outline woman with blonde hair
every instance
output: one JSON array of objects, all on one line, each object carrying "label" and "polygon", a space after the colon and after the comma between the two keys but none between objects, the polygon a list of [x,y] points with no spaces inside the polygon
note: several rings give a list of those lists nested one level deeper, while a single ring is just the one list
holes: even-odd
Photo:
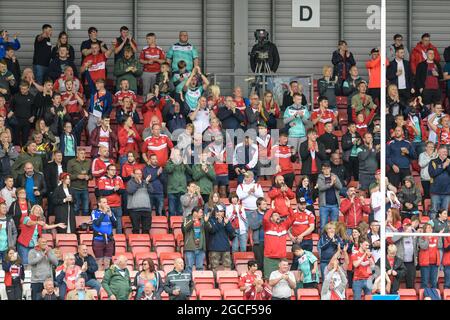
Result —
[{"label": "woman with blonde hair", "polygon": [[263,103],[266,110],[269,114],[269,117],[267,122],[267,126],[269,130],[278,128],[277,127],[277,119],[280,118],[281,112],[280,114],[280,109],[277,103],[275,102],[272,91],[268,90],[264,93],[264,99]]},{"label": "woman with blonde hair", "polygon": [[394,117],[400,114],[404,114],[404,112],[406,108],[406,106],[401,103],[397,86],[394,84],[390,84],[387,88],[387,92],[386,105],[389,109],[389,113],[393,115]]},{"label": "woman with blonde hair", "polygon": [[68,39],[68,34],[64,31],[63,31],[59,33],[57,43],[53,48],[51,54],[52,59],[56,59],[58,56],[58,51],[61,46],[66,46],[68,50],[68,55],[67,59],[73,62],[75,59],[75,52],[73,47],[69,44]]},{"label": "woman with blonde hair", "polygon": [[34,248],[37,244],[38,240],[41,236],[43,230],[51,230],[56,228],[60,228],[65,229],[66,227],[65,223],[61,223],[50,225],[46,224],[45,221],[44,212],[41,206],[35,204],[31,209],[29,215],[24,217],[20,224],[19,228],[21,231],[19,236],[17,240],[17,247],[19,254],[22,259],[24,265],[28,265],[28,254],[30,250]]},{"label": "woman with blonde hair", "polygon": [[340,88],[337,75],[332,79],[333,68],[329,65],[325,65],[322,70],[323,77],[318,80],[318,88],[320,96],[327,96],[329,104],[329,109],[333,110],[337,109],[336,102],[336,92],[339,92]]},{"label": "woman with blonde hair", "polygon": [[219,94],[221,94],[220,87],[214,84],[209,86],[208,91],[208,105],[214,112],[216,115],[218,112],[218,110],[221,105],[224,105],[224,97]]}]

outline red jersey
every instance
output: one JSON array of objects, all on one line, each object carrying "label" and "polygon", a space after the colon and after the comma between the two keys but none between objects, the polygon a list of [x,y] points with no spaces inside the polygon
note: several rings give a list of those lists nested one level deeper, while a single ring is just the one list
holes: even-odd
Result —
[{"label": "red jersey", "polygon": [[127,155],[128,152],[133,151],[137,153],[139,153],[139,144],[140,144],[142,140],[137,130],[134,125],[131,129],[135,134],[134,136],[130,136],[129,137],[128,132],[122,125],[119,129],[118,137],[119,145],[119,154],[120,156]]},{"label": "red jersey", "polygon": [[228,175],[228,165],[226,161],[227,154],[225,148],[220,149],[222,150],[217,150],[214,148],[214,144],[212,142],[208,148],[212,155],[215,159],[214,164],[214,168],[216,176]]},{"label": "red jersey", "polygon": [[91,172],[92,170],[92,175],[95,179],[95,184],[96,188],[98,188],[98,184],[101,177],[105,175],[107,170],[106,169],[109,164],[110,164],[110,160],[105,161],[97,157],[92,161],[92,165]]},{"label": "red jersey", "polygon": [[438,138],[438,145],[449,145],[450,143],[450,128],[446,128],[442,127],[437,129],[436,134]]},{"label": "red jersey", "polygon": [[[134,170],[136,169],[139,169],[144,170],[145,166],[144,164],[138,163],[131,164],[128,162],[126,162],[122,167],[122,172],[121,177],[125,179],[126,178],[130,177],[133,172],[134,174]],[[125,186],[127,185],[125,182]]]},{"label": "red jersey", "polygon": [[162,111],[166,103],[166,99],[161,99],[161,100],[153,98],[146,102],[142,107],[142,111],[144,127],[145,128],[151,127],[151,120],[153,116],[157,116],[161,124],[163,122]]},{"label": "red jersey", "polygon": [[132,90],[122,91],[123,90],[116,92],[114,96],[114,102],[117,103],[122,103],[122,102],[125,97],[129,97],[134,102],[138,101],[136,95]]},{"label": "red jersey", "polygon": [[239,279],[239,286],[240,288],[245,286],[244,295],[243,294],[244,300],[270,300],[272,295],[272,293],[270,289],[265,285],[263,285],[263,289],[260,293],[256,292],[256,289],[254,285],[253,285],[256,279],[261,279],[259,275],[255,274],[245,273],[243,273]]},{"label": "red jersey", "polygon": [[283,175],[294,172],[293,164],[291,160],[291,147],[287,145],[274,145],[270,153],[272,158],[276,160],[280,166],[282,171],[278,174]]},{"label": "red jersey", "polygon": [[[82,268],[77,265],[76,265],[72,268],[67,270],[65,273],[64,281],[66,285],[66,297],[68,293],[76,288],[75,284],[77,279],[81,273],[81,269]],[[64,267],[64,265],[60,265],[62,266],[58,266],[55,270],[56,276],[57,276],[63,271]]]},{"label": "red jersey", "polygon": [[291,225],[290,218],[278,224],[275,223],[270,220],[273,210],[271,209],[265,213],[263,220],[264,236],[264,256],[268,258],[278,259],[287,257],[286,249],[286,245],[287,231]]},{"label": "red jersey", "polygon": [[443,266],[447,267],[450,266],[450,250],[445,251],[447,250],[444,249],[449,249],[450,247],[450,237],[445,237],[444,240],[443,247],[444,251],[442,261]]},{"label": "red jersey", "polygon": [[258,151],[259,159],[270,159],[272,146],[272,140],[270,134],[268,134],[264,137],[257,136],[256,139],[258,146]]},{"label": "red jersey", "polygon": [[[140,59],[147,60],[163,59],[164,60],[166,59],[166,55],[163,49],[158,46],[152,47],[148,46],[144,47],[140,54]],[[143,64],[143,71],[146,72],[151,72],[155,73],[160,72],[160,63],[155,61],[151,64]]]},{"label": "red jersey", "polygon": [[100,53],[96,55],[91,54],[89,55],[84,59],[83,63],[92,62],[91,66],[88,69],[88,73],[89,71],[92,81],[95,83],[96,80],[101,79],[106,79],[106,64],[107,58],[105,54],[104,53]]},{"label": "red jersey", "polygon": [[19,201],[19,205],[21,213],[21,216],[19,226],[18,225],[19,231],[22,229],[23,223],[24,218],[28,216],[28,210],[32,208],[28,208],[28,202],[26,201],[23,202]]},{"label": "red jersey", "polygon": [[314,120],[318,118],[319,114],[321,115],[321,119],[316,123],[316,128],[318,136],[320,136],[325,133],[324,126],[326,123],[330,122],[334,122],[336,118],[333,111],[329,110],[328,109],[323,112],[319,109],[319,110],[313,112],[311,116],[311,120]]},{"label": "red jersey", "polygon": [[24,272],[24,268],[23,265],[17,264],[11,264],[8,270],[5,271],[4,279],[4,283],[6,287],[13,286],[13,281],[16,282],[19,280],[16,280],[25,276]]},{"label": "red jersey", "polygon": [[[301,212],[297,210],[295,210],[290,214],[290,219],[292,223],[291,232],[294,237],[296,237],[300,235],[308,229],[312,224],[313,228],[315,224],[315,215],[308,210],[305,210],[305,212]],[[312,233],[309,234],[303,237],[304,240],[308,240],[312,239]]]},{"label": "red jersey", "polygon": [[[63,102],[67,101],[68,102],[65,106],[67,113],[76,113],[80,112],[82,107],[79,103],[75,96],[75,95],[70,96],[72,95],[67,91],[61,95],[62,100]],[[80,94],[79,96],[82,98],[84,97]]]},{"label": "red jersey", "polygon": [[164,167],[169,157],[169,149],[172,149],[174,146],[172,142],[168,136],[162,134],[158,137],[151,136],[146,138],[142,146],[142,153],[144,153],[149,157],[154,153],[157,157],[159,166]]},{"label": "red jersey", "polygon": [[114,186],[119,186],[119,191],[120,189],[124,190],[125,188],[122,178],[119,176],[115,176],[111,178],[107,176],[104,176],[99,179],[98,185],[98,189],[101,191],[113,191],[113,193],[105,196],[107,200],[110,207],[120,207],[122,204],[121,199],[121,195],[115,191],[114,190]]},{"label": "red jersey", "polygon": [[286,192],[282,192],[280,188],[274,187],[267,193],[272,202],[273,201],[274,201],[274,205],[280,215],[280,216],[284,217],[289,215],[291,210],[290,205],[288,206],[286,202],[291,199],[295,199],[295,194],[289,187]]},{"label": "red jersey", "polygon": [[440,256],[438,248],[438,237],[424,237],[428,242],[428,248],[426,249],[420,249],[419,252],[419,266],[440,265]]},{"label": "red jersey", "polygon": [[[64,75],[60,77],[55,81],[53,88],[56,92],[65,93],[67,90],[65,86],[65,82],[67,79],[68,78]],[[78,78],[74,77],[73,76],[72,83],[73,81],[73,86],[79,93],[83,94],[84,90],[80,80]]]},{"label": "red jersey", "polygon": [[[354,267],[354,272],[353,281],[360,280],[366,280],[370,277],[372,273],[370,263],[369,264],[364,266],[360,265],[358,267]],[[352,255],[352,262],[356,261],[361,258],[364,254],[359,251],[358,252]],[[363,263],[369,262],[369,261],[374,258],[369,258],[366,256],[363,261]]]}]

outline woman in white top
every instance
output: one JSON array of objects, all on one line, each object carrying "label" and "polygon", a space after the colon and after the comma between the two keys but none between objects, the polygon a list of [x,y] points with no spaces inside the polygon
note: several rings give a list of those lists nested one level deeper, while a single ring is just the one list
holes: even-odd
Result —
[{"label": "woman in white top", "polygon": [[230,204],[226,208],[226,216],[231,223],[236,234],[236,236],[233,240],[232,247],[232,252],[238,252],[236,251],[247,252],[247,246],[248,232],[247,234],[248,226],[248,222],[247,218],[246,213],[243,207],[240,203],[239,198],[235,193],[231,193],[229,197]]}]

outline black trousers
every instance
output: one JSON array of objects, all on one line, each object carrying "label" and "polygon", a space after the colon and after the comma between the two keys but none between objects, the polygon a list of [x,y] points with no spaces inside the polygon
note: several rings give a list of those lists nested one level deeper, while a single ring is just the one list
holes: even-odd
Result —
[{"label": "black trousers", "polygon": [[17,284],[15,285],[6,287],[6,291],[8,299],[9,300],[22,300],[22,286],[21,284]]},{"label": "black trousers", "polygon": [[42,294],[44,287],[43,283],[31,283],[31,296],[32,300],[37,300],[38,295]]},{"label": "black trousers", "polygon": [[422,198],[423,199],[430,199],[430,181],[427,181],[421,180],[421,184],[423,189],[424,194]]},{"label": "black trousers", "polygon": [[400,89],[402,90],[398,90],[399,94],[400,101],[405,105],[409,105],[410,94],[410,90],[412,89]]},{"label": "black trousers", "polygon": [[379,105],[381,98],[381,89],[379,88],[370,88],[367,93],[371,96],[374,103],[378,103]]},{"label": "black trousers", "polygon": [[353,270],[347,270],[347,271],[348,287],[351,288],[352,288],[353,278],[353,274],[354,274]]},{"label": "black trousers", "polygon": [[140,231],[142,230],[142,234],[148,234],[150,230],[151,226],[152,219],[150,210],[145,211],[137,210],[129,210],[130,217],[132,225],[132,232],[133,234],[137,234],[141,233]]},{"label": "black trousers", "polygon": [[255,259],[256,259],[258,265],[258,269],[260,269],[263,273],[264,265],[264,243],[260,243],[258,244],[254,244],[253,247],[253,251],[255,255]]},{"label": "black trousers", "polygon": [[390,183],[396,187],[398,187],[401,183],[405,177],[411,175],[411,172],[409,168],[399,168],[399,172],[397,173],[394,172],[392,168],[390,168],[390,170],[388,174],[387,175],[388,178]]},{"label": "black trousers", "polygon": [[288,173],[284,175],[283,174],[284,180],[285,182],[288,187],[292,189],[295,178],[295,174],[293,173]]},{"label": "black trousers", "polygon": [[441,90],[429,89],[424,89],[422,93],[423,101],[424,105],[440,103],[442,99],[442,97]]},{"label": "black trousers", "polygon": [[405,279],[406,283],[406,288],[411,289],[415,288],[414,287],[415,280],[416,276],[416,267],[414,262],[404,262],[406,269]]},{"label": "black trousers", "polygon": [[16,118],[17,120],[17,125],[12,129],[14,129],[12,133],[13,137],[13,141],[15,145],[19,145],[24,146],[27,142],[29,137],[31,126],[30,121],[29,123],[28,119]]},{"label": "black trousers", "polygon": [[345,161],[344,164],[345,170],[346,168],[347,175],[350,179],[352,176],[355,181],[358,181],[359,177],[359,162],[357,157],[349,157],[349,161]]}]

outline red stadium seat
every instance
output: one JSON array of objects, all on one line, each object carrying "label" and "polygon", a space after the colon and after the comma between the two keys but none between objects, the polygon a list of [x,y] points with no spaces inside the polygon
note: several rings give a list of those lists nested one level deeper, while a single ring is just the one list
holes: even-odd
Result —
[{"label": "red stadium seat", "polygon": [[80,244],[83,244],[88,246],[92,246],[93,236],[93,234],[80,234]]},{"label": "red stadium seat", "polygon": [[154,234],[152,237],[153,246],[158,255],[163,252],[175,252],[175,239],[173,234]]},{"label": "red stadium seat", "polygon": [[417,293],[415,289],[399,289],[398,293],[400,297],[400,300],[418,300],[418,298]]},{"label": "red stadium seat", "polygon": [[223,295],[225,291],[225,290],[236,289],[240,288],[239,287],[239,279],[237,271],[228,271],[218,270],[216,273],[216,277],[218,286],[222,293]]},{"label": "red stadium seat", "polygon": [[70,245],[61,245],[63,246],[58,246],[59,249],[63,258],[64,258],[66,254],[70,253],[74,254],[76,253],[78,249],[77,245],[74,246]]},{"label": "red stadium seat", "polygon": [[159,269],[158,262],[158,260],[156,252],[136,252],[138,253],[133,253],[135,261],[135,265],[138,267],[139,267],[143,260],[146,259],[151,259],[155,265],[156,268]]},{"label": "red stadium seat", "polygon": [[128,241],[129,247],[130,247],[133,253],[140,252],[149,252],[151,251],[151,247],[150,236],[147,234],[129,234],[127,235]]},{"label": "red stadium seat", "polygon": [[173,216],[171,217],[170,218],[170,228],[173,230],[179,228],[181,228],[183,223],[183,217],[181,216]]},{"label": "red stadium seat", "polygon": [[181,253],[177,252],[162,252],[159,257],[160,264],[161,268],[166,274],[171,271],[173,270],[173,266],[175,259],[179,258],[183,258],[182,257]]},{"label": "red stadium seat", "polygon": [[152,222],[150,231],[150,235],[161,234],[167,234],[169,230],[169,228],[167,218],[166,216],[152,216]]},{"label": "red stadium seat", "polygon": [[202,300],[221,300],[222,298],[221,294],[219,289],[203,289],[199,294],[199,299]]},{"label": "red stadium seat", "polygon": [[55,239],[56,245],[57,247],[64,246],[78,246],[78,242],[77,235],[75,234],[56,234]]},{"label": "red stadium seat", "polygon": [[321,300],[320,297],[318,290],[313,288],[301,288],[297,290],[297,300]]},{"label": "red stadium seat", "polygon": [[130,272],[134,270],[134,261],[132,253],[128,252],[124,252],[119,254],[116,253],[116,255],[112,257],[112,262],[115,263],[120,255],[124,255],[127,259],[127,266]]},{"label": "red stadium seat", "polygon": [[41,237],[47,240],[47,242],[48,246],[52,248],[54,247],[54,243],[53,236],[51,233],[42,233]]},{"label": "red stadium seat", "polygon": [[223,296],[224,300],[244,300],[242,291],[238,289],[228,289],[224,291]]},{"label": "red stadium seat", "polygon": [[203,290],[208,289],[213,289],[215,288],[215,284],[214,275],[212,271],[193,271],[192,274],[193,279],[197,293],[199,293]]}]

